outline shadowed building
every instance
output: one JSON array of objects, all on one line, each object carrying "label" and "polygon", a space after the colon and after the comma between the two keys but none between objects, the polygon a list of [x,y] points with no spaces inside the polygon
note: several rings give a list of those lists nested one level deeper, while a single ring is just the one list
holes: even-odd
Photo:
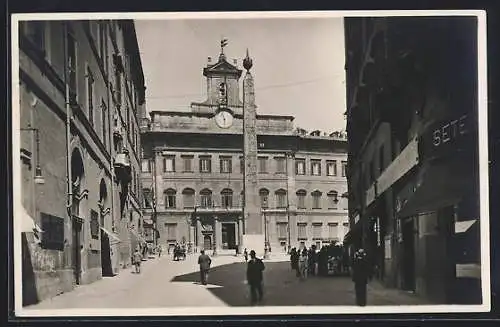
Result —
[{"label": "shadowed building", "polygon": [[[176,242],[184,243],[193,248],[214,250],[218,253],[257,246],[245,244],[245,235],[254,235],[249,238],[262,237],[262,250],[266,242],[273,252],[287,251],[288,246],[318,245],[341,240],[347,231],[347,200],[345,171],[347,146],[347,139],[339,132],[327,136],[316,131],[308,135],[294,128],[294,117],[257,114],[253,114],[246,108],[253,103],[253,79],[247,71],[243,84],[244,101],[239,99],[241,70],[227,60],[222,50],[217,62],[210,60],[202,72],[207,80],[207,100],[201,103],[192,103],[190,112],[152,111],[149,119],[144,119],[141,132],[143,145],[142,183],[145,196],[145,217],[154,217],[159,236],[158,242],[172,247]],[[255,183],[247,190],[246,199],[253,195],[252,204],[247,203],[247,213],[244,209],[244,183]],[[248,71],[251,66],[248,55],[243,64]],[[152,198],[155,198],[156,214],[152,214],[153,210]]]},{"label": "shadowed building", "polygon": [[349,160],[348,169],[350,232],[346,240],[354,247],[365,247],[375,268],[375,274],[389,286],[416,292],[438,303],[481,303],[479,216],[477,123],[477,21],[475,17],[393,17],[389,18],[345,18],[347,109],[347,129],[349,137]]}]

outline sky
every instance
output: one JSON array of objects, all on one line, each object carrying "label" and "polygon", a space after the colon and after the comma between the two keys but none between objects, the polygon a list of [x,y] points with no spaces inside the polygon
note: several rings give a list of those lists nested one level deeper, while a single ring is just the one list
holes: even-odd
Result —
[{"label": "sky", "polygon": [[247,47],[253,62],[252,73],[255,85],[255,95],[258,114],[295,115],[295,125],[310,131],[318,129],[326,133],[345,129],[345,120],[343,115],[345,109],[344,35],[342,18],[281,18],[211,19],[141,20],[135,21],[146,85],[146,103],[148,110],[190,111],[190,102],[200,102],[206,100],[206,80],[202,74],[203,67],[207,66],[207,58],[212,57],[213,62],[217,60],[220,52],[220,41],[223,37],[228,39],[228,44],[224,51],[230,64],[237,58],[238,68],[243,69],[241,60],[245,57]]}]

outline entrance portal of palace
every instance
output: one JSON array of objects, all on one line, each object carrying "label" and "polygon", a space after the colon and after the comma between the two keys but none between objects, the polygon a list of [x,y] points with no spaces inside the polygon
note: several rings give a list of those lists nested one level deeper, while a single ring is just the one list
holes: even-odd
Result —
[{"label": "entrance portal of palace", "polygon": [[223,249],[237,249],[237,245],[236,240],[237,239],[236,232],[236,224],[232,222],[230,223],[223,223],[221,224],[222,234],[222,245]]},{"label": "entrance portal of palace", "polygon": [[212,240],[211,235],[204,235],[204,249],[207,250],[212,250]]}]

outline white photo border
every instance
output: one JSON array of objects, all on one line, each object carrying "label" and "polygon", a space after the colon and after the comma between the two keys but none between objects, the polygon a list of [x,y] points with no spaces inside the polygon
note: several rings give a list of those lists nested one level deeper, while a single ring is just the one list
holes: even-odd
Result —
[{"label": "white photo border", "polygon": [[126,13],[63,13],[11,14],[12,78],[12,143],[13,153],[12,157],[13,177],[13,218],[21,211],[20,187],[21,183],[20,162],[15,152],[19,147],[20,139],[19,132],[20,126],[19,61],[18,30],[20,21],[33,20],[74,20],[123,19],[146,20],[225,19],[268,19],[356,17],[384,17],[447,16],[477,16],[478,76],[478,130],[480,201],[481,267],[482,305],[435,305],[401,306],[368,306],[364,307],[348,306],[300,306],[300,314],[296,306],[250,307],[178,307],[138,309],[85,309],[41,310],[27,309],[22,306],[21,234],[21,220],[13,219],[14,235],[13,240],[14,258],[14,303],[15,315],[19,317],[69,317],[94,316],[98,317],[121,316],[133,317],[140,316],[203,316],[226,315],[278,315],[317,314],[355,314],[444,313],[489,312],[491,307],[490,258],[488,160],[488,113],[487,90],[487,53],[486,10],[391,10],[387,11],[340,11],[264,12],[176,12],[162,13],[158,12]]}]

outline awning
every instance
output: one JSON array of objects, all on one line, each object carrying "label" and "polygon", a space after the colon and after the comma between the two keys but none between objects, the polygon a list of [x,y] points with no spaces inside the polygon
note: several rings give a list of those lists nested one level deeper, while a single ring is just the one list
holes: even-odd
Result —
[{"label": "awning", "polygon": [[467,264],[456,264],[456,277],[459,278],[469,278],[480,279],[481,277],[481,268],[480,264],[476,263],[471,263]]},{"label": "awning", "polygon": [[115,233],[111,232],[106,229],[102,227],[100,227],[101,230],[109,236],[110,242],[112,244],[118,243],[121,242],[120,238]]},{"label": "awning", "polygon": [[42,233],[43,231],[39,225],[35,222],[34,218],[30,216],[24,207],[23,205],[21,208],[22,227],[21,225],[22,230],[20,231],[25,232],[29,232]]},{"label": "awning", "polygon": [[475,219],[474,220],[460,221],[455,222],[455,232],[456,234],[468,232],[467,231],[479,220]]},{"label": "awning", "polygon": [[464,196],[475,196],[474,191],[477,188],[472,184],[477,181],[470,177],[474,175],[472,171],[468,171],[458,164],[454,164],[449,162],[442,162],[440,163],[430,163],[422,167],[416,176],[416,182],[413,188],[413,194],[409,195],[408,199],[401,204],[401,207],[397,214],[399,218],[403,218],[435,211],[440,208],[455,204],[461,200]]}]

